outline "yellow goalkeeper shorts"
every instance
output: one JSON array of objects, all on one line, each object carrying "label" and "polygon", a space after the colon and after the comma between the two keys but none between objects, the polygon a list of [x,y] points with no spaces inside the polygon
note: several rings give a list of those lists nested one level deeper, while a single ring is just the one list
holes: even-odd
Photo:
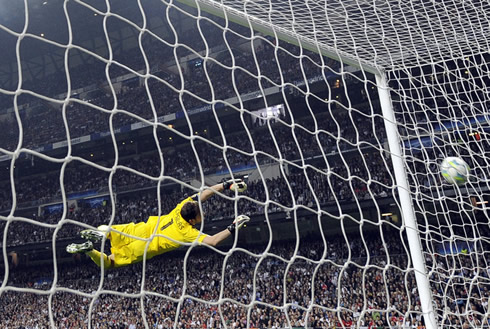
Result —
[{"label": "yellow goalkeeper shorts", "polygon": [[143,259],[146,247],[148,246],[146,253],[146,258],[149,259],[158,254],[159,254],[158,239],[156,238],[150,241],[141,240],[133,238],[120,234],[119,232],[139,238],[146,239],[150,237],[154,229],[154,225],[150,225],[144,222],[134,223],[110,226],[112,229],[118,232],[111,231],[108,237],[111,242],[111,251],[114,257],[115,266],[122,266],[134,263],[141,262]]}]

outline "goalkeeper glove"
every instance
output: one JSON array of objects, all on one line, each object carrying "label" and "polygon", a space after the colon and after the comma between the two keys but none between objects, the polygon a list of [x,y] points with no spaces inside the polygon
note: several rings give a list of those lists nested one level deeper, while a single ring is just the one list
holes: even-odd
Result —
[{"label": "goalkeeper glove", "polygon": [[237,179],[225,180],[223,178],[223,186],[225,190],[230,190],[240,192],[244,192],[247,188],[247,184],[241,179]]},{"label": "goalkeeper glove", "polygon": [[227,229],[229,230],[232,235],[234,233],[236,229],[240,229],[243,225],[249,221],[250,221],[250,218],[248,216],[244,215],[239,215],[233,222],[231,225],[229,225]]}]

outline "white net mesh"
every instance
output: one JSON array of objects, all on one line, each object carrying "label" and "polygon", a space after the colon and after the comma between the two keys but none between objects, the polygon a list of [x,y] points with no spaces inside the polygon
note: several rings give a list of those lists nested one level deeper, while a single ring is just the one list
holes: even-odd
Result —
[{"label": "white net mesh", "polygon": [[[488,52],[488,2],[396,3],[385,1],[272,2],[204,1],[189,3],[150,1],[45,1],[5,2],[5,11],[13,15],[0,20],[0,38],[4,44],[0,78],[0,220],[2,255],[0,298],[1,327],[54,328],[253,328],[414,327],[424,326],[423,310],[412,258],[407,237],[406,214],[402,214],[392,162],[375,77],[385,70],[390,92],[425,264],[423,275],[430,281],[430,296],[438,326],[454,328],[488,326],[489,251],[488,196]],[[64,252],[67,244],[80,241],[77,234],[83,228],[142,221],[171,211],[184,197],[228,177],[248,177],[248,190],[242,194],[219,193],[202,204],[206,213],[201,231],[212,234],[224,229],[239,213],[251,216],[251,223],[217,249],[191,245],[138,264],[109,271],[99,268],[83,255],[72,256]],[[462,156],[472,167],[470,183],[458,188],[441,181],[438,165],[444,156]],[[108,243],[95,247],[110,252]]]},{"label": "white net mesh", "polygon": [[[489,103],[487,55],[467,57],[459,60],[447,61],[435,66],[392,73],[393,98],[407,159],[409,177],[429,276],[440,324],[456,327],[466,325],[476,327],[488,325],[489,251],[488,190],[489,165],[488,160],[488,107]],[[440,164],[447,156],[458,156],[469,164],[471,171],[468,183],[462,186],[452,185],[445,181],[440,173]]]}]

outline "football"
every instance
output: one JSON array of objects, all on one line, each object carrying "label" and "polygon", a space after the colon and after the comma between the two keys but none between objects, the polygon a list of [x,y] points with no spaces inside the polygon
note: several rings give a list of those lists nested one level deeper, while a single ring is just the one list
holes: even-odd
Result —
[{"label": "football", "polygon": [[452,184],[461,185],[467,182],[470,172],[470,168],[468,164],[462,159],[458,157],[446,157],[442,162],[440,166],[442,175],[447,182]]}]

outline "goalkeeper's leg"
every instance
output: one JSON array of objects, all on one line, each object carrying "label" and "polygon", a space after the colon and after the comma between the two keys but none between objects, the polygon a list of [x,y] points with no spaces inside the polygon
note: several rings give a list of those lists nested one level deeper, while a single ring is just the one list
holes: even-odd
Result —
[{"label": "goalkeeper's leg", "polygon": [[72,254],[79,253],[85,253],[100,267],[102,266],[107,269],[108,268],[114,267],[114,259],[113,255],[108,256],[104,253],[98,251],[93,248],[93,244],[90,240],[80,244],[71,244],[66,247],[67,252]]},{"label": "goalkeeper's leg", "polygon": [[156,243],[150,243],[147,249],[148,242],[143,240],[138,240],[134,239],[130,244],[111,248],[112,254],[108,256],[104,253],[102,253],[94,249],[85,252],[99,267],[103,266],[105,269],[125,266],[142,261],[145,255],[145,250],[147,251],[145,256],[149,259],[155,255],[155,247]]},{"label": "goalkeeper's leg", "polygon": [[97,266],[102,267],[102,266],[106,269],[124,266],[141,260],[136,256],[134,251],[126,246],[121,248],[116,248],[117,258],[115,254],[108,255],[97,250],[93,249],[93,245],[91,241],[86,241],[85,243],[79,244],[71,244],[66,248],[67,252],[74,254],[77,253],[84,253],[90,257],[91,259]]},{"label": "goalkeeper's leg", "polygon": [[[105,268],[109,263],[109,267],[119,267],[124,266],[142,261],[145,253],[145,249],[147,249],[147,257],[151,258],[154,254],[157,248],[157,241],[155,241],[147,248],[147,241],[133,238],[134,237],[145,239],[149,238],[153,230],[152,225],[144,222],[133,223],[118,225],[114,225],[109,228],[108,226],[102,227],[98,227],[97,231],[107,235],[107,239],[111,240],[111,250],[112,254],[108,256],[103,255]],[[88,254],[95,263],[99,266],[101,266],[100,255],[99,251],[93,250]],[[93,232],[96,235],[101,233]]]},{"label": "goalkeeper's leg", "polygon": [[[124,266],[136,262],[141,261],[142,257],[141,251],[134,248],[145,250],[146,242],[129,237],[121,233],[142,238],[149,238],[148,225],[143,222],[137,224],[133,223],[109,226],[105,225],[100,226],[96,229],[88,229],[80,232],[81,237],[87,239],[86,243],[78,244],[71,244],[65,249],[70,253],[86,253],[99,267],[110,268]],[[102,240],[106,236],[111,242],[111,248],[112,254],[109,256],[94,249],[92,241],[97,242]]]},{"label": "goalkeeper's leg", "polygon": [[136,224],[132,223],[118,225],[114,225],[110,226],[104,225],[97,227],[97,229],[87,229],[80,232],[80,236],[85,239],[89,240],[93,242],[98,242],[102,240],[104,236],[111,241],[111,246],[116,247],[127,245],[135,240],[128,236],[127,235],[145,238],[149,237],[148,236],[148,228],[146,223],[141,222]]},{"label": "goalkeeper's leg", "polygon": [[94,249],[92,249],[92,250],[86,253],[99,267],[103,266],[104,268],[105,269],[112,268],[116,267],[114,260],[114,256],[112,254],[108,256],[104,253],[102,253]]},{"label": "goalkeeper's leg", "polygon": [[96,229],[87,229],[80,232],[80,236],[85,239],[95,242],[98,242],[102,240],[104,236],[108,237],[109,230],[109,226],[105,225],[101,225]]}]

